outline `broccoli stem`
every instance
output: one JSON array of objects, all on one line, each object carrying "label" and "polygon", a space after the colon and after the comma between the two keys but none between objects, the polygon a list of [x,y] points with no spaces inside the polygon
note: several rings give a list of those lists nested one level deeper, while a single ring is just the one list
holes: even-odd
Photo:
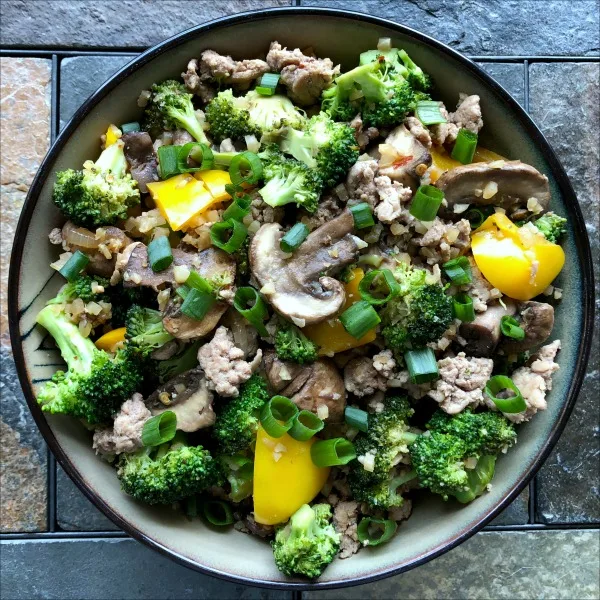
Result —
[{"label": "broccoli stem", "polygon": [[172,118],[176,120],[199,142],[210,146],[210,143],[203,129],[201,124],[197,118],[190,102],[190,107],[183,112],[176,108],[167,108],[168,115]]},{"label": "broccoli stem", "polygon": [[98,159],[94,164],[101,172],[109,172],[119,178],[125,176],[127,164],[125,156],[121,144],[115,143],[109,146],[103,151]]}]

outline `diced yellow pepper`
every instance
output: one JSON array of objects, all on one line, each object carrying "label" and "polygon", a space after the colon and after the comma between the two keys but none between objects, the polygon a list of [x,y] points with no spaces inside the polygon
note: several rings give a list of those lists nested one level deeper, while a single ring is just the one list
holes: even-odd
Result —
[{"label": "diced yellow pepper", "polygon": [[106,132],[105,147],[108,147],[118,141],[122,136],[122,132],[118,127],[113,124],[110,124]]},{"label": "diced yellow pepper", "polygon": [[480,146],[478,146],[474,154],[473,162],[492,162],[498,160],[508,160],[504,156]]},{"label": "diced yellow pepper", "polygon": [[231,184],[230,176],[228,171],[218,170],[214,170],[200,171],[195,174],[196,178],[202,181],[215,200],[220,201],[231,199],[230,193],[229,195],[225,189],[225,186]]},{"label": "diced yellow pepper", "polygon": [[110,352],[114,352],[116,349],[118,344],[125,342],[125,338],[126,328],[122,327],[110,331],[103,335],[97,340],[96,340],[95,344],[98,349],[103,350]]},{"label": "diced yellow pepper", "polygon": [[491,284],[509,297],[524,301],[529,300],[544,291],[561,271],[565,261],[564,251],[559,245],[551,243],[540,234],[526,227],[519,228],[502,213],[492,215],[472,234],[471,245],[473,255],[477,265],[483,275]]},{"label": "diced yellow pepper", "polygon": [[[361,338],[357,339],[350,335],[344,328],[339,319],[332,320],[308,326],[303,329],[303,333],[316,344],[319,346],[319,354],[323,356],[328,356],[370,343],[374,341],[376,337],[376,328],[371,330]],[[342,312],[361,299],[358,289],[359,284],[364,276],[364,271],[359,268],[355,268],[352,272],[354,278],[345,285],[346,299],[345,303],[341,311]]]},{"label": "diced yellow pepper", "polygon": [[218,202],[204,186],[203,182],[188,174],[180,174],[163,181],[149,183],[148,188],[157,207],[173,231],[177,231],[183,228],[187,222],[200,212],[204,211],[212,205]]},{"label": "diced yellow pepper", "polygon": [[330,469],[317,467],[312,462],[310,450],[316,439],[312,438],[306,441],[298,441],[285,434],[279,438],[274,438],[268,435],[260,425],[257,434],[254,464],[254,517],[257,523],[273,525],[285,522],[303,505],[312,501],[323,487],[328,478]]},{"label": "diced yellow pepper", "polygon": [[[454,160],[443,147],[431,147],[430,152],[432,159],[432,166],[430,172],[431,182],[435,183],[442,174],[447,171],[464,165],[458,161]],[[497,160],[506,160],[505,157],[498,154],[485,148],[478,146],[473,157],[473,162],[491,162]]]}]

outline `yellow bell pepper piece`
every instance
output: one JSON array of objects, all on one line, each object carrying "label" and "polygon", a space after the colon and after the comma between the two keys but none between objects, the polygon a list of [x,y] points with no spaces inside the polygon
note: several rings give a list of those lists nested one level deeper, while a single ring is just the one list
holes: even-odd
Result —
[{"label": "yellow bell pepper piece", "polygon": [[492,215],[472,234],[471,245],[473,256],[484,277],[494,286],[509,297],[524,301],[529,300],[544,291],[561,271],[565,261],[564,251],[559,245],[551,243],[541,235],[525,227],[519,228],[502,213]]},{"label": "yellow bell pepper piece", "polygon": [[214,170],[200,171],[195,174],[196,178],[202,181],[213,197],[217,201],[222,201],[232,199],[225,189],[225,186],[231,184],[230,174],[226,171],[218,170]]},{"label": "yellow bell pepper piece", "polygon": [[497,153],[487,149],[483,147],[478,146],[474,154],[473,162],[492,162],[498,160],[507,160],[505,157]]},{"label": "yellow bell pepper piece", "polygon": [[[323,356],[328,356],[370,343],[374,341],[376,337],[376,328],[372,329],[361,338],[357,339],[348,334],[338,319],[307,326],[303,329],[303,333],[316,344],[319,346],[319,354]],[[355,277],[345,285],[346,300],[341,312],[342,312],[361,299],[358,289],[359,284],[364,276],[364,271],[359,268],[355,268],[352,272]]]},{"label": "yellow bell pepper piece", "polygon": [[[464,165],[458,161],[454,160],[443,147],[431,147],[430,152],[432,159],[432,166],[430,172],[431,182],[435,183],[442,174],[447,171]],[[473,162],[491,162],[497,160],[506,160],[506,158],[494,152],[478,146],[473,157]]]},{"label": "yellow bell pepper piece", "polygon": [[110,331],[103,335],[97,340],[96,340],[95,344],[98,349],[103,350],[110,352],[114,352],[118,344],[125,342],[125,338],[126,328],[122,327]]},{"label": "yellow bell pepper piece", "polygon": [[312,438],[306,441],[298,441],[285,434],[279,438],[274,438],[268,435],[260,425],[257,434],[254,465],[254,517],[257,523],[273,525],[285,522],[303,505],[313,500],[327,481],[330,469],[316,467],[312,462],[310,450],[316,439]]},{"label": "yellow bell pepper piece", "polygon": [[106,132],[105,148],[111,146],[118,141],[122,136],[122,132],[118,127],[113,124],[110,124]]},{"label": "yellow bell pepper piece", "polygon": [[197,214],[204,211],[212,205],[218,202],[205,187],[203,182],[188,174],[180,174],[163,181],[149,183],[148,188],[157,207],[173,231],[178,231]]}]

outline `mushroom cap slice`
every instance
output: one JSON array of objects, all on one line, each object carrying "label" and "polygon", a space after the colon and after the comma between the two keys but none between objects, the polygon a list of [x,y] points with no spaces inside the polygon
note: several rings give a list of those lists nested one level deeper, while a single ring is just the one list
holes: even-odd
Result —
[{"label": "mushroom cap slice", "polygon": [[554,307],[547,303],[531,301],[527,301],[519,304],[518,311],[521,321],[520,325],[525,332],[525,336],[523,340],[516,340],[506,337],[503,338],[500,344],[500,348],[508,354],[512,354],[526,351],[538,346],[545,342],[551,334],[554,324]]},{"label": "mushroom cap slice", "polygon": [[512,317],[516,312],[516,306],[514,302],[506,297],[503,300],[505,307],[498,303],[488,305],[486,311],[478,314],[472,322],[462,322],[459,329],[459,335],[467,341],[464,351],[468,356],[483,357],[491,357],[500,341],[501,333],[500,327],[502,317],[507,315]]},{"label": "mushroom cap slice", "polygon": [[183,314],[180,309],[181,305],[171,300],[167,306],[163,318],[163,323],[165,330],[176,338],[182,340],[187,340],[204,337],[216,327],[221,317],[227,309],[227,304],[220,302],[215,303],[208,311],[202,320],[197,320]]}]

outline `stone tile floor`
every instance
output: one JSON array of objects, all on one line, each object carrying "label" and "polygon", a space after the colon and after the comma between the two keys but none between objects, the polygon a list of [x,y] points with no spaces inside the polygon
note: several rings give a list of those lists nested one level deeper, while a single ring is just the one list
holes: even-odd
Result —
[{"label": "stone tile floor", "polygon": [[[336,7],[375,14],[401,22],[436,37],[476,59],[528,110],[560,155],[576,190],[587,221],[595,258],[600,256],[598,235],[599,189],[599,6],[597,0],[453,0],[259,0],[230,0],[219,7],[207,0],[78,0],[4,0],[0,1],[1,101],[0,143],[2,192],[0,285],[1,499],[0,599],[55,598],[292,598],[289,594],[223,583],[176,566],[122,535],[83,496],[48,453],[32,421],[16,379],[7,333],[6,310],[6,279],[13,232],[28,186],[51,140],[91,92],[143,48],[198,22],[244,10],[293,4]],[[599,598],[600,453],[599,442],[599,334],[597,325],[592,360],[578,403],[562,438],[531,486],[484,532],[444,556],[409,573],[377,583],[346,590],[305,593],[305,598]],[[169,576],[151,584],[153,572],[169,567]],[[145,18],[131,22],[143,9]],[[597,284],[600,280],[596,259]]]}]

